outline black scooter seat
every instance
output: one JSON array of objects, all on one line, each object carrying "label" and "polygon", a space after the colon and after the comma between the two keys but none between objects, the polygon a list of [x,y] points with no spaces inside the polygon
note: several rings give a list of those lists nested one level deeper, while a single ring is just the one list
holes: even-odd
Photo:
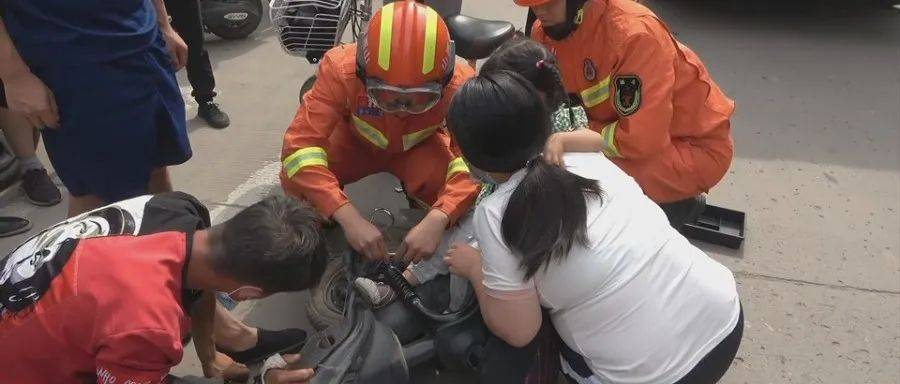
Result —
[{"label": "black scooter seat", "polygon": [[446,22],[450,34],[456,45],[456,54],[468,60],[474,60],[486,58],[498,47],[515,34],[515,28],[511,23],[503,21],[487,20],[461,15],[447,17]]}]

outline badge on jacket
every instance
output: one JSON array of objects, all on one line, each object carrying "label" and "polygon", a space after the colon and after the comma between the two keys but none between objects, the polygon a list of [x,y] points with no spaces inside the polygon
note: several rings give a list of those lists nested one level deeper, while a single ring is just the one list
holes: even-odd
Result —
[{"label": "badge on jacket", "polygon": [[624,75],[615,77],[615,85],[616,89],[614,105],[618,113],[623,116],[628,116],[634,114],[640,107],[642,95],[641,86],[642,84],[640,78],[636,75]]},{"label": "badge on jacket", "polygon": [[356,116],[364,116],[381,117],[383,114],[381,110],[371,101],[367,95],[361,95],[357,97],[357,107]]}]

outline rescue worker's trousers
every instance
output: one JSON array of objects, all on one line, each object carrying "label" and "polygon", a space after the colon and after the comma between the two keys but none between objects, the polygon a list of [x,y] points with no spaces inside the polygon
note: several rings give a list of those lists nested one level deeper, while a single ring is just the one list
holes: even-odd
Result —
[{"label": "rescue worker's trousers", "polygon": [[[637,181],[647,196],[657,203],[669,203],[695,197],[710,190],[724,177],[730,167],[734,152],[734,146],[732,138],[726,135],[725,137],[696,139],[688,138],[672,138],[672,145],[654,156],[641,159],[611,158],[611,160]],[[719,131],[730,132],[730,128]]]},{"label": "rescue worker's trousers", "polygon": [[408,195],[430,206],[434,204],[445,186],[450,162],[456,158],[449,148],[450,138],[445,134],[437,132],[417,145],[404,152],[391,154],[372,147],[345,129],[336,129],[331,137],[328,152],[328,168],[335,176],[342,187],[359,180],[367,176],[381,172],[388,172],[400,179]]}]

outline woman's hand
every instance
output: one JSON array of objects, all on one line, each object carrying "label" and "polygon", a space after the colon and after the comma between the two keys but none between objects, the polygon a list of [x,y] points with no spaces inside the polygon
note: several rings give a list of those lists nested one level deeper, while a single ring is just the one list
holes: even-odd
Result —
[{"label": "woman's hand", "polygon": [[544,158],[548,163],[563,167],[565,166],[563,156],[565,152],[564,135],[566,133],[554,133],[547,140],[543,153]]},{"label": "woman's hand", "polygon": [[28,70],[23,70],[8,76],[4,77],[3,81],[9,110],[15,112],[22,113],[33,128],[38,129],[59,127],[59,117],[58,108],[52,91],[37,77]]},{"label": "woman's hand", "polygon": [[432,209],[425,218],[408,233],[398,251],[398,255],[401,259],[412,263],[416,263],[424,259],[430,258],[438,247],[449,222],[449,217],[441,211],[436,209]]},{"label": "woman's hand", "polygon": [[188,54],[188,48],[186,44],[180,36],[168,23],[161,27],[163,36],[172,58],[175,71],[182,69],[187,64]]},{"label": "woman's hand", "polygon": [[[309,383],[310,379],[315,375],[314,369],[297,369],[293,370],[274,368],[265,372],[265,382],[268,384],[304,384]],[[285,355],[284,360],[289,364],[297,361],[301,357],[298,355]]]},{"label": "woman's hand", "polygon": [[450,272],[464,278],[471,280],[482,268],[482,255],[479,250],[467,244],[459,243],[451,245],[444,259],[448,265]]}]

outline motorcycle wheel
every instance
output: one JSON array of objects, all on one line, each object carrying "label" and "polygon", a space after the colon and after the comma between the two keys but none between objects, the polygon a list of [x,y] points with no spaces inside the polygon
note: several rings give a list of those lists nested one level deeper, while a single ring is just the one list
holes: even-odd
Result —
[{"label": "motorcycle wheel", "polygon": [[321,330],[338,323],[344,318],[343,311],[348,290],[353,288],[348,280],[345,266],[342,259],[336,258],[329,261],[318,286],[310,289],[310,298],[306,305],[307,318],[316,330]]},{"label": "motorcycle wheel", "polygon": [[[262,19],[263,7],[261,0],[236,0],[233,2],[244,4],[243,12],[234,12],[226,14],[222,16],[225,20],[220,20],[219,22],[205,23],[207,29],[212,33],[221,38],[228,40],[234,40],[246,38],[257,29]],[[235,19],[228,18],[233,14]],[[242,15],[246,18],[239,19]]]}]

